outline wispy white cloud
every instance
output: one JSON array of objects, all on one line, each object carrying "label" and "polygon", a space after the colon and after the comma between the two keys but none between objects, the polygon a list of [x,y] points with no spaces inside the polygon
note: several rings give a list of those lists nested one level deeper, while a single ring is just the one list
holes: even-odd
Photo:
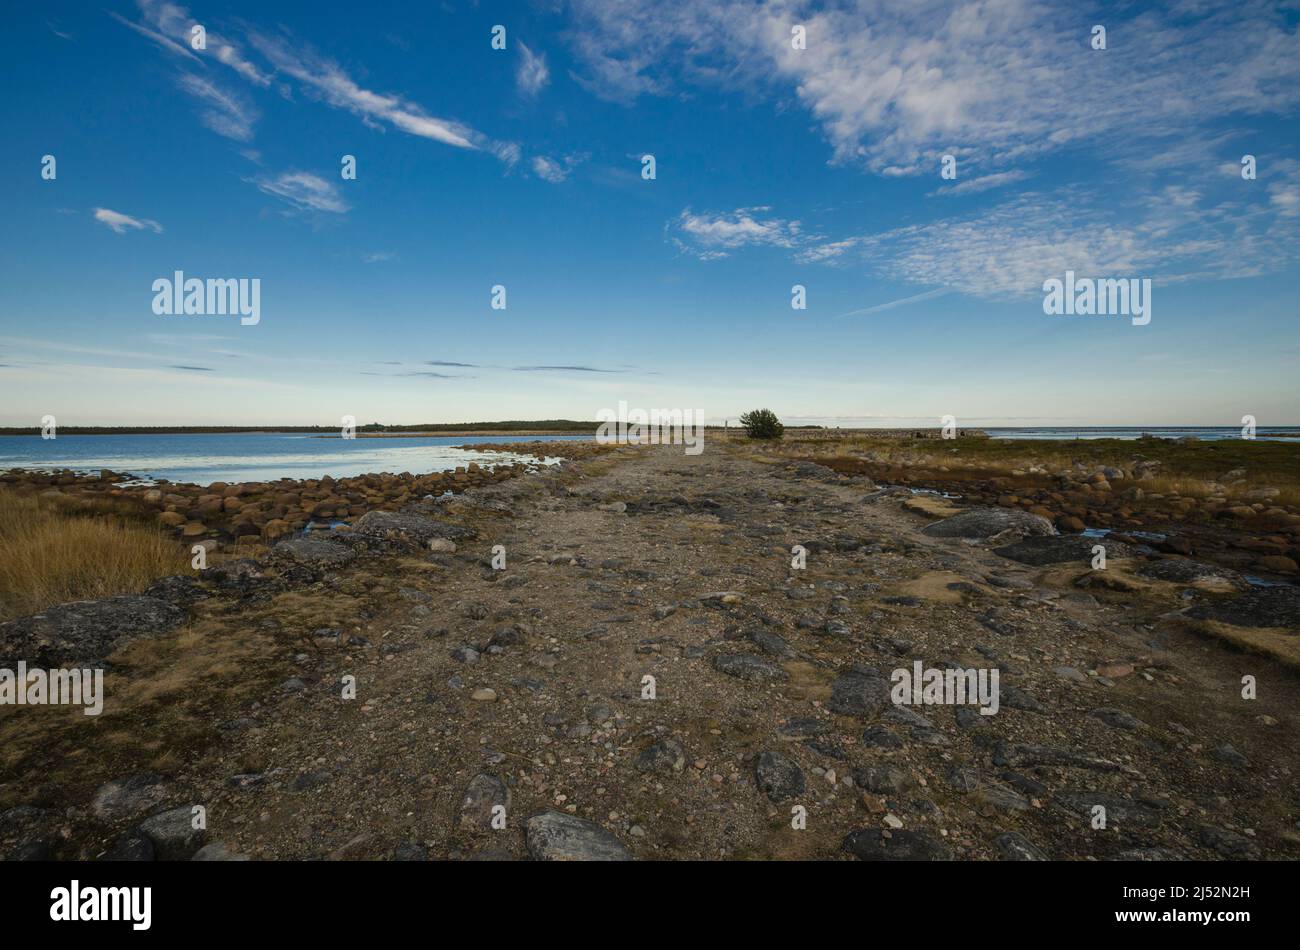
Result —
[{"label": "wispy white cloud", "polygon": [[[522,152],[517,144],[495,140],[457,120],[434,116],[418,104],[395,94],[379,93],[361,86],[338,64],[285,35],[272,35],[252,29],[243,30],[244,44],[217,32],[205,23],[207,50],[195,51],[189,46],[192,27],[198,22],[185,7],[163,0],[137,0],[141,21],[134,22],[114,13],[114,18],[176,56],[187,69],[202,70],[211,62],[221,63],[255,86],[269,88],[279,75],[297,81],[310,96],[331,106],[349,111],[373,128],[392,127],[411,135],[461,148],[487,151],[512,168],[518,161]],[[217,133],[242,141],[249,141],[257,114],[247,102],[220,87],[208,77],[186,72],[180,81],[182,87],[205,104],[200,118]],[[549,74],[543,57],[529,59],[526,81],[539,90]],[[260,67],[245,48],[245,43],[270,65]]]},{"label": "wispy white cloud", "polygon": [[133,22],[115,12],[109,11],[109,15],[122,24],[153,42],[171,54],[199,63],[199,56],[189,47],[190,28],[194,25],[184,10],[171,4],[157,4],[140,2],[141,11],[149,24]]},{"label": "wispy white cloud", "polygon": [[[821,9],[800,0],[686,0],[667,9],[655,0],[572,0],[583,29],[572,32],[580,82],[597,95],[627,103],[642,95],[675,93],[682,83],[719,85],[747,91],[759,87],[787,92],[819,121],[838,162],[860,164],[885,176],[933,172],[942,153],[958,154],[971,167],[1003,166],[1069,148],[1103,148],[1106,159],[1130,157],[1157,138],[1176,143],[1202,135],[1206,124],[1227,116],[1288,112],[1300,104],[1300,35],[1283,3],[1207,0],[1108,15],[1109,49],[1091,50],[1088,17],[1062,16],[1058,4],[1028,0],[917,0],[908,4],[849,0]],[[807,32],[806,50],[791,47],[791,24],[802,24]]]},{"label": "wispy white cloud", "polygon": [[860,316],[883,312],[914,303],[937,298],[946,295],[952,292],[945,288],[940,288],[903,298],[840,314],[839,317]]},{"label": "wispy white cloud", "polygon": [[344,213],[350,208],[340,196],[336,184],[310,172],[294,171],[282,173],[276,176],[250,179],[261,191],[282,200],[297,210],[315,212]]},{"label": "wispy white cloud", "polygon": [[309,91],[331,106],[349,111],[366,121],[380,127],[387,124],[409,134],[465,149],[475,149],[487,144],[486,138],[468,126],[454,120],[431,116],[419,105],[395,95],[377,93],[360,86],[337,64],[300,46],[292,47],[279,39],[254,33],[249,40],[278,70],[297,80]]},{"label": "wispy white cloud", "polygon": [[1300,215],[1289,214],[1288,194],[1300,199],[1300,174],[1284,174],[1282,170],[1268,191],[1258,191],[1249,203],[1237,195],[1217,200],[1185,186],[1167,186],[1150,194],[1134,196],[1132,207],[1115,208],[1087,189],[1072,186],[1052,193],[1024,193],[981,212],[808,246],[795,255],[802,261],[861,265],[878,275],[922,286],[941,287],[982,298],[1005,298],[1040,292],[1044,280],[1071,270],[1082,276],[1117,277],[1149,277],[1161,284],[1200,278],[1237,278],[1273,272],[1300,261]]},{"label": "wispy white cloud", "polygon": [[201,113],[201,120],[214,132],[237,141],[248,142],[253,138],[253,127],[258,115],[254,108],[234,93],[221,89],[211,81],[196,75],[187,73],[182,75],[178,81],[182,89],[203,102],[205,107]]},{"label": "wispy white cloud", "polygon": [[[243,78],[260,86],[270,86],[271,78],[251,62],[238,44],[215,30],[210,22],[203,22],[191,15],[186,7],[164,0],[136,0],[142,22],[133,22],[115,13],[110,13],[115,19],[156,43],[168,51],[200,65],[209,56],[239,73]],[[204,50],[194,50],[192,46],[193,30],[197,25],[204,28]]]},{"label": "wispy white cloud", "polygon": [[543,180],[553,183],[559,183],[565,181],[576,167],[589,159],[587,153],[569,155],[556,159],[541,155],[533,157],[531,164],[534,174]]},{"label": "wispy white cloud", "polygon": [[554,183],[562,182],[568,177],[568,171],[557,162],[544,156],[537,156],[532,161],[532,166],[535,174],[544,180]]},{"label": "wispy white cloud", "polygon": [[965,194],[975,194],[1024,180],[1029,177],[1029,172],[1019,169],[1003,172],[999,172],[959,181],[951,185],[947,185],[929,193],[929,196],[959,196]]},{"label": "wispy white cloud", "polygon": [[765,216],[772,208],[760,206],[719,213],[695,213],[686,208],[670,225],[669,232],[675,244],[682,250],[705,260],[727,257],[729,250],[747,246],[767,246],[793,248],[804,239],[799,221]]},{"label": "wispy white cloud", "polygon": [[516,45],[520,52],[520,60],[516,76],[517,84],[520,92],[527,96],[536,96],[549,81],[550,74],[544,54],[534,54],[530,48],[520,40]]},{"label": "wispy white cloud", "polygon": [[123,234],[130,230],[148,230],[158,233],[163,233],[162,225],[150,219],[136,218],[107,208],[95,208],[93,212],[95,220],[105,225],[118,234]]}]

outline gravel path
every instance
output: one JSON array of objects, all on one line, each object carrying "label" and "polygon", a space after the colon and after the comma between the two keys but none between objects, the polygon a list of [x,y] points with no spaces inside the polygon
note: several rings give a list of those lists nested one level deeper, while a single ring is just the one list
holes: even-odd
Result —
[{"label": "gravel path", "polygon": [[[344,565],[294,563],[308,592],[394,589],[363,620],[294,650],[284,684],[223,717],[220,741],[161,781],[157,793],[79,826],[71,841],[88,857],[136,840],[139,820],[163,805],[204,804],[210,856],[374,858],[925,859],[1300,857],[1296,677],[1282,666],[1195,635],[1169,612],[1187,604],[1187,587],[1155,582],[1076,586],[1090,566],[1081,560],[1032,566],[992,553],[1015,537],[973,539],[922,534],[932,519],[903,507],[905,497],[808,465],[763,465],[723,446],[692,457],[668,447],[638,450],[480,489],[427,511],[451,529],[418,552],[364,550]],[[998,670],[1001,706],[987,717],[968,705],[898,706],[889,699],[890,674],[919,660],[926,667]],[[1244,675],[1257,678],[1258,699],[1241,698]],[[806,548],[806,569],[791,568],[793,545]],[[493,545],[504,546],[505,570],[491,567]],[[348,676],[355,677],[356,699],[340,696]],[[1127,576],[1116,558],[1107,576]]]}]

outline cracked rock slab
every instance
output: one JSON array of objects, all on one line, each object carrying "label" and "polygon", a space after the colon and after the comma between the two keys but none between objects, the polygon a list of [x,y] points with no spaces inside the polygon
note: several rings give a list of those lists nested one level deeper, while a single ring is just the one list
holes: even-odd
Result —
[{"label": "cracked rock slab", "polygon": [[622,861],[633,860],[633,854],[615,835],[593,822],[556,811],[548,811],[527,819],[526,827],[526,843],[531,856],[538,861]]},{"label": "cracked rock slab", "polygon": [[20,660],[44,667],[87,666],[98,664],[121,644],[140,637],[160,635],[170,631],[184,620],[185,614],[179,607],[157,598],[133,595],[123,595],[97,600],[72,602],[48,608],[40,613],[10,621],[0,626],[0,667],[12,667]]}]

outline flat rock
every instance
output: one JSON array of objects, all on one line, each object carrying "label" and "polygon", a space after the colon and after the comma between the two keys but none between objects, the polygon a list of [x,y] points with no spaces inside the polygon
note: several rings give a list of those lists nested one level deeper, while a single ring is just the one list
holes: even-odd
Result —
[{"label": "flat rock", "polygon": [[425,546],[433,539],[444,539],[455,541],[472,536],[473,532],[465,528],[418,514],[381,511],[371,511],[361,517],[353,527],[353,533],[362,536],[384,538],[403,538]]},{"label": "flat rock", "polygon": [[781,658],[791,658],[795,656],[795,652],[786,640],[778,634],[763,630],[755,630],[747,634],[747,639],[765,653],[769,655]]},{"label": "flat rock", "polygon": [[139,827],[139,833],[150,841],[154,847],[157,860],[190,860],[205,843],[206,831],[194,828],[192,807],[187,805],[160,813],[142,822]]},{"label": "flat rock", "polygon": [[766,751],[761,753],[756,764],[756,780],[759,787],[771,801],[778,802],[803,793],[807,787],[804,774],[796,762],[779,752]]},{"label": "flat rock", "polygon": [[990,508],[975,508],[931,524],[922,529],[922,533],[932,537],[984,539],[1009,531],[1013,531],[1023,536],[1040,536],[1057,535],[1057,530],[1046,518],[1016,509]]},{"label": "flat rock", "polygon": [[749,682],[783,681],[788,679],[788,672],[772,664],[753,654],[739,653],[741,654],[718,654],[713,657],[712,665],[718,671]]},{"label": "flat rock", "polygon": [[25,660],[30,666],[53,667],[91,666],[98,664],[118,646],[139,637],[161,635],[173,629],[185,619],[185,613],[179,608],[161,599],[135,595],[122,595],[99,600],[81,601],[55,606],[33,615],[16,619],[0,625],[0,666],[13,668],[19,660]]},{"label": "flat rock", "polygon": [[1158,846],[1124,850],[1104,860],[1111,861],[1139,861],[1143,862],[1164,861],[1182,861],[1185,857],[1170,849]]},{"label": "flat rock", "polygon": [[867,766],[855,770],[853,775],[856,785],[877,794],[898,794],[913,786],[915,782],[909,774],[899,769],[883,766]]},{"label": "flat rock", "polygon": [[1300,587],[1277,587],[1255,588],[1240,596],[1191,608],[1186,615],[1196,619],[1211,620],[1242,627],[1271,627],[1300,629]]},{"label": "flat rock", "polygon": [[1159,808],[1144,802],[1103,792],[1087,791],[1060,791],[1054,796],[1056,801],[1069,810],[1077,813],[1090,822],[1093,817],[1093,809],[1098,806],[1104,808],[1108,828],[1112,826],[1155,829],[1163,822]]},{"label": "flat rock", "polygon": [[1009,832],[999,835],[995,840],[995,844],[1006,860],[1013,861],[1045,861],[1050,859],[1040,849],[1023,836],[1014,832]]},{"label": "flat rock", "polygon": [[671,775],[682,772],[685,765],[685,756],[683,748],[679,742],[671,738],[667,738],[642,750],[635,759],[635,767],[642,772],[664,775]]},{"label": "flat rock", "polygon": [[511,797],[508,787],[497,777],[480,773],[472,778],[462,798],[458,822],[463,831],[481,832],[490,830],[494,807],[500,806],[508,809]]},{"label": "flat rock", "polygon": [[220,842],[212,842],[199,849],[190,860],[196,861],[237,862],[248,861],[251,859],[246,855],[232,851],[228,846]]},{"label": "flat rock", "polygon": [[1100,720],[1110,726],[1123,729],[1134,730],[1143,728],[1145,724],[1141,720],[1122,710],[1111,708],[1098,708],[1090,711],[1089,715]]},{"label": "flat rock", "polygon": [[849,852],[862,861],[927,861],[950,860],[951,854],[947,846],[938,838],[925,830],[895,830],[888,832],[878,829],[865,829],[852,832],[843,839],[842,850]]},{"label": "flat rock", "polygon": [[1080,535],[1057,535],[1025,538],[1015,543],[994,549],[993,553],[1020,563],[1035,566],[1044,566],[1074,562],[1084,565],[1090,565],[1093,558],[1093,546],[1100,545],[1105,546],[1107,560],[1131,557],[1134,552],[1129,546],[1119,542],[1093,538]]},{"label": "flat rock", "polygon": [[1231,569],[1203,563],[1184,558],[1173,557],[1139,564],[1134,571],[1142,577],[1174,583],[1214,589],[1246,591],[1251,587],[1243,576]]},{"label": "flat rock", "polygon": [[624,861],[633,859],[632,853],[615,835],[593,822],[560,812],[548,811],[527,819],[526,825],[526,843],[530,854],[536,861]]},{"label": "flat rock", "polygon": [[1203,825],[1199,833],[1199,841],[1204,846],[1231,860],[1257,860],[1260,856],[1259,847],[1247,837],[1230,831]]},{"label": "flat rock", "polygon": [[318,538],[298,538],[281,542],[273,547],[271,555],[273,559],[291,562],[314,568],[330,568],[342,566],[355,559],[357,553],[342,544]]},{"label": "flat rock", "polygon": [[832,685],[832,694],[826,705],[832,712],[864,718],[869,718],[877,715],[890,706],[890,684],[881,674],[871,675],[865,672],[855,671],[836,677]]},{"label": "flat rock", "polygon": [[97,789],[91,803],[91,811],[99,820],[112,821],[130,818],[156,808],[165,801],[168,791],[161,776],[148,773],[108,781]]},{"label": "flat rock", "polygon": [[1136,770],[1120,763],[1087,755],[1072,749],[1050,747],[1040,745],[1002,742],[997,746],[994,756],[994,763],[1000,767],[1019,768],[1031,766],[1070,766],[1105,771],[1118,771],[1136,775]]}]

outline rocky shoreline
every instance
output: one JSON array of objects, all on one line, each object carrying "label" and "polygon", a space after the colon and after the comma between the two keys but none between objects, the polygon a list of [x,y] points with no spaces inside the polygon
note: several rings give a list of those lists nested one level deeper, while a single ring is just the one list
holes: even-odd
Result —
[{"label": "rocky shoreline", "polygon": [[[0,707],[0,852],[12,859],[590,859],[1131,860],[1299,858],[1300,683],[1280,648],[1300,633],[1297,588],[1251,586],[1230,568],[1110,537],[1106,567],[1090,567],[1091,538],[1059,531],[1066,503],[1135,531],[1092,476],[1044,485],[1047,498],[999,485],[965,492],[967,504],[880,486],[867,474],[804,459],[751,459],[748,445],[717,443],[697,458],[672,447],[620,448],[519,477],[485,477],[449,498],[398,478],[345,530],[281,536],[264,557],[232,559],[122,597],[54,608],[0,626],[0,658],[101,665],[108,672],[104,714],[92,721],[73,709]],[[1001,710],[987,717],[964,705],[902,706],[890,697],[890,671],[919,662],[938,669],[992,668],[1001,674]],[[336,514],[347,491],[318,484],[296,496],[304,527],[321,504]],[[277,504],[270,484],[251,495],[263,515]],[[1268,531],[1294,546],[1294,526],[1269,520]],[[208,815],[201,832],[187,820],[197,805]],[[189,520],[195,495],[174,505]],[[1205,511],[1207,527],[1230,521]]]},{"label": "rocky shoreline", "polygon": [[1145,544],[1160,552],[1203,558],[1242,571],[1251,571],[1279,581],[1293,581],[1300,571],[1300,510],[1274,502],[1278,489],[1265,487],[1247,490],[1244,500],[1229,499],[1225,488],[1245,481],[1245,470],[1228,473],[1214,492],[1203,498],[1151,489],[1150,482],[1162,472],[1159,463],[1139,460],[1126,467],[1077,465],[1057,472],[1038,465],[999,476],[974,471],[956,475],[945,467],[893,465],[852,458],[819,458],[812,455],[801,460],[823,465],[840,474],[867,476],[885,484],[921,489],[939,495],[919,498],[916,507],[938,513],[953,509],[941,496],[949,496],[964,506],[991,506],[1026,511],[1048,519],[1063,533],[1089,532],[1128,544]]},{"label": "rocky shoreline", "polygon": [[536,471],[543,457],[581,458],[599,454],[604,448],[590,443],[563,444],[522,442],[474,447],[536,457],[538,461],[481,466],[475,461],[450,471],[421,474],[384,472],[351,477],[231,483],[217,481],[205,486],[158,479],[147,483],[133,475],[104,470],[97,475],[66,470],[48,471],[13,469],[0,474],[0,487],[34,490],[47,497],[69,496],[74,503],[114,502],[155,518],[159,525],[187,543],[207,542],[242,546],[268,544],[311,528],[328,530],[333,523],[350,521],[374,510],[400,508],[416,500],[493,484]]}]

